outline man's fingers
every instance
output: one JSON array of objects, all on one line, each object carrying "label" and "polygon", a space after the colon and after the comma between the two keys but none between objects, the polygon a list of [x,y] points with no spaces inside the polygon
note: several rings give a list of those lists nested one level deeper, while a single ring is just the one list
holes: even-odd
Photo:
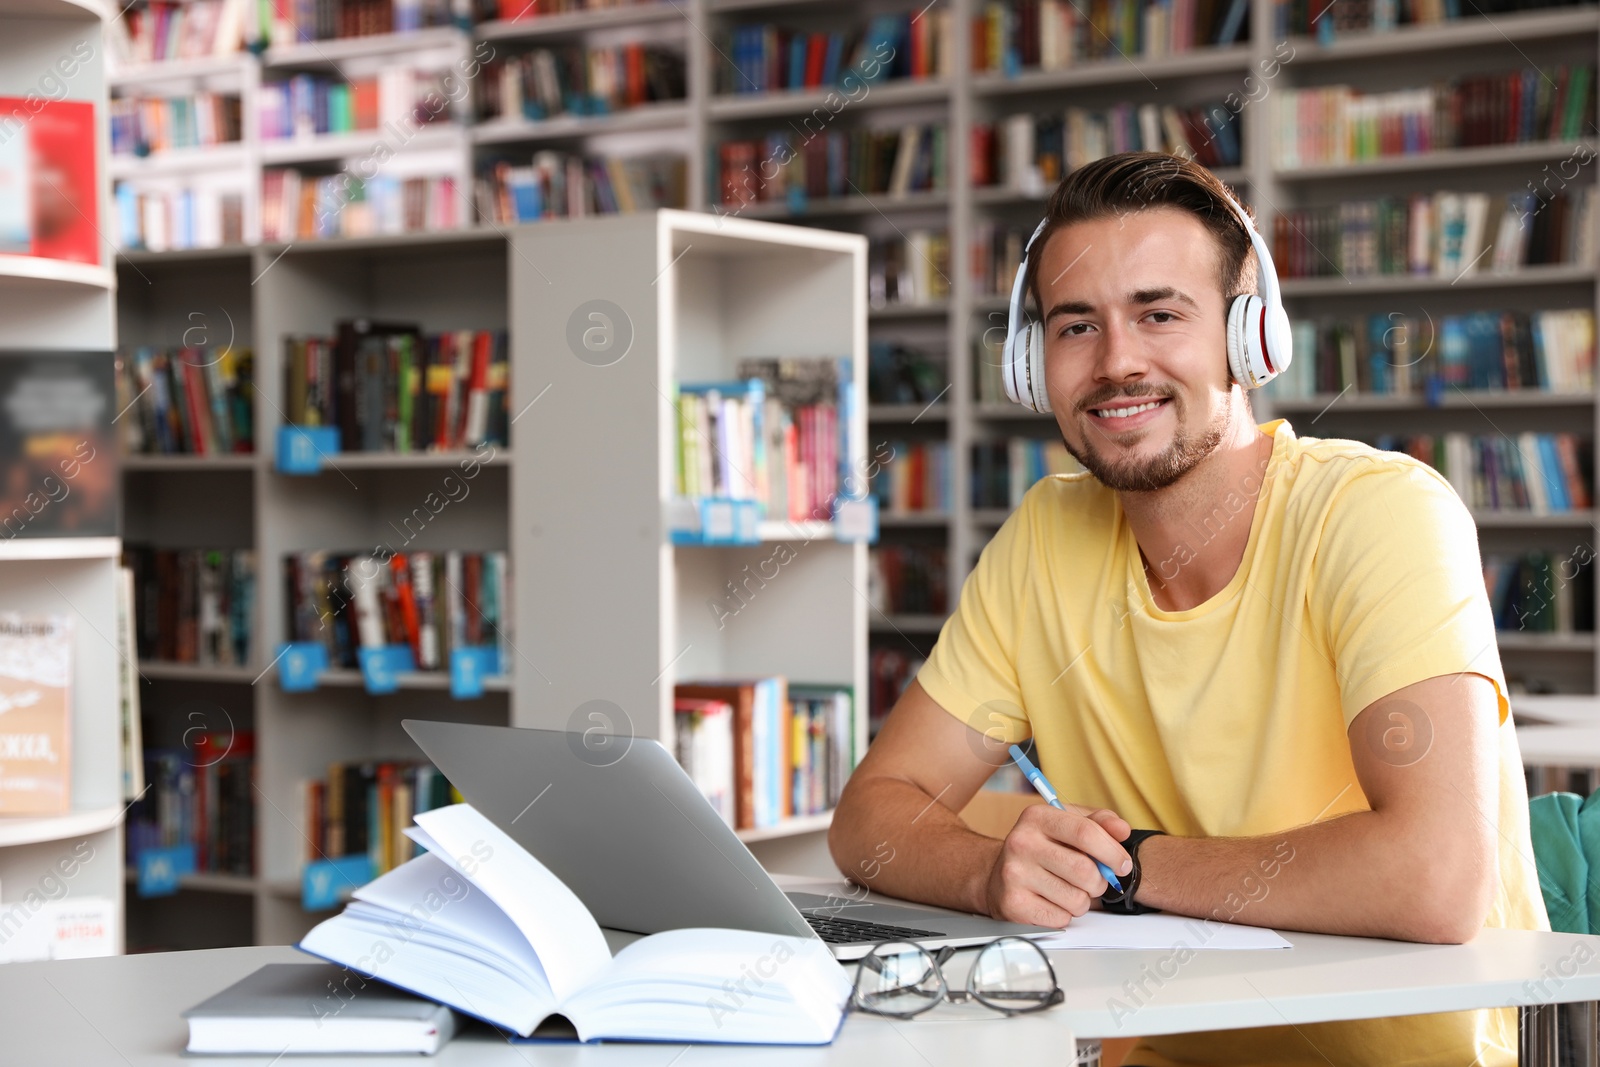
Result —
[{"label": "man's fingers", "polygon": [[[1112,871],[1120,875],[1131,871],[1131,861],[1118,841],[1127,836],[1126,823],[1110,812],[1091,812],[1089,808],[1073,811],[1037,807],[1024,812],[1024,816],[1035,810],[1040,812],[1027,823],[1049,838],[1105,863]],[[1115,822],[1109,827],[1092,815],[1102,813]],[[1112,831],[1121,829],[1121,837],[1114,836]]]},{"label": "man's fingers", "polygon": [[1000,900],[1000,917],[1008,920],[1046,926],[1065,926],[1071,918],[1087,913],[1091,903],[1090,895],[1079,887],[1061,878],[1038,864],[1017,857],[1006,873],[1005,888]]}]

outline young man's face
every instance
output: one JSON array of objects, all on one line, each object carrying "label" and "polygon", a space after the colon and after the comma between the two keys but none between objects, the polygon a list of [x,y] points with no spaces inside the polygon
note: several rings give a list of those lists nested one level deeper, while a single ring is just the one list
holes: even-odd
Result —
[{"label": "young man's face", "polygon": [[1119,491],[1151,491],[1173,484],[1219,446],[1234,419],[1233,390],[1227,369],[1225,305],[1219,285],[1219,250],[1215,239],[1193,215],[1178,208],[1156,207],[1121,216],[1069,225],[1052,234],[1039,257],[1037,279],[1045,321],[1046,384],[1066,448],[1105,485]]}]

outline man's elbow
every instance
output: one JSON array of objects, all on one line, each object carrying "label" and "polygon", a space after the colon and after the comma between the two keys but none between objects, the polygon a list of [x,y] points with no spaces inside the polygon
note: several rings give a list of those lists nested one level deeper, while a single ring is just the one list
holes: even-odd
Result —
[{"label": "man's elbow", "polygon": [[1398,901],[1403,913],[1409,913],[1407,940],[1437,944],[1460,944],[1472,940],[1483,927],[1489,915],[1498,887],[1497,857],[1492,845],[1486,849],[1474,850],[1455,856],[1436,855],[1430,862],[1420,864],[1414,893],[1409,901]]}]

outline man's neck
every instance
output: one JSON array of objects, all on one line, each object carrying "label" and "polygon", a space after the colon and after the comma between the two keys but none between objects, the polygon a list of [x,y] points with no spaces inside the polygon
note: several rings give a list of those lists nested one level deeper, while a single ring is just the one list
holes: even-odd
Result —
[{"label": "man's neck", "polygon": [[1162,491],[1118,494],[1141,550],[1153,599],[1162,610],[1179,611],[1200,605],[1228,585],[1240,567],[1273,445],[1273,438],[1259,430],[1248,415],[1236,423],[1236,432],[1182,479]]}]

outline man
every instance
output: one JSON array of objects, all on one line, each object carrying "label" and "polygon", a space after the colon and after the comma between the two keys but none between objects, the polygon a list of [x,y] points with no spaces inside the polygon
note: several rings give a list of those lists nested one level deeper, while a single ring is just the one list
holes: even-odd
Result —
[{"label": "man", "polygon": [[[1471,516],[1442,476],[1414,460],[1348,441],[1297,437],[1286,420],[1255,425],[1246,394],[1228,373],[1225,314],[1234,295],[1254,289],[1254,255],[1222,185],[1204,168],[1155,153],[1126,153],[1083,166],[1057,188],[1031,259],[1031,291],[1045,318],[1045,381],[1063,441],[1088,472],[1043,479],[985,549],[927,663],[903,695],[844,793],[829,836],[835,862],[860,883],[893,895],[1034,924],[1066,926],[1109,890],[1095,859],[1119,873],[1132,899],[1106,903],[1279,928],[1440,943],[1462,943],[1484,926],[1548,929],[1529,842],[1526,796]],[[1500,1010],[1145,1038],[1126,1061],[1137,1066],[1514,1064],[1516,1015]],[[1007,745],[1029,737],[1068,810],[1030,807],[1003,842],[972,832],[956,815],[1007,755]]]}]

